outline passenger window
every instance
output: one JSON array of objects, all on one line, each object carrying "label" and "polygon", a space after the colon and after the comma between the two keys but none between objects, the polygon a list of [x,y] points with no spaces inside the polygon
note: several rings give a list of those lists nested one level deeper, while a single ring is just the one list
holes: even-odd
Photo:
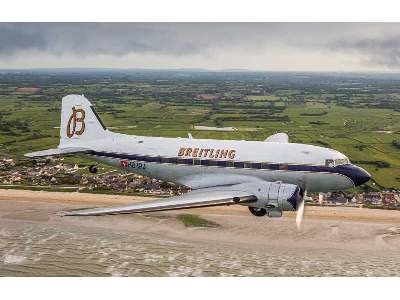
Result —
[{"label": "passenger window", "polygon": [[165,157],[161,157],[161,163],[169,163],[169,159]]},{"label": "passenger window", "polygon": [[237,168],[244,168],[244,163],[242,162],[234,162],[234,166]]},{"label": "passenger window", "polygon": [[247,162],[244,163],[244,168],[251,168],[251,163]]},{"label": "passenger window", "polygon": [[177,162],[179,164],[186,164],[186,160],[184,159],[178,159]]},{"label": "passenger window", "polygon": [[262,169],[269,169],[269,164],[267,163],[262,163],[261,166]]},{"label": "passenger window", "polygon": [[221,167],[226,167],[227,166],[227,162],[225,161],[217,161],[217,165]]},{"label": "passenger window", "polygon": [[288,170],[288,164],[280,164],[279,167],[280,170]]},{"label": "passenger window", "polygon": [[217,161],[213,160],[209,160],[209,166],[217,166]]},{"label": "passenger window", "polygon": [[193,165],[201,165],[201,160],[199,159],[193,159]]},{"label": "passenger window", "polygon": [[226,167],[234,167],[234,161],[226,161]]}]

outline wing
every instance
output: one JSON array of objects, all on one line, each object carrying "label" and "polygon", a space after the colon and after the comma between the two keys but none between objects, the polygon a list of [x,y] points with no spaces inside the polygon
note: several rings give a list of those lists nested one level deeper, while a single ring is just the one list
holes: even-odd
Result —
[{"label": "wing", "polygon": [[270,136],[266,139],[265,138],[264,142],[274,142],[283,143],[287,143],[289,142],[289,138],[287,134],[285,133],[277,133]]},{"label": "wing", "polygon": [[191,175],[185,176],[175,179],[176,183],[189,187],[193,190],[207,189],[213,187],[223,187],[221,186],[230,187],[240,184],[253,182],[257,183],[261,183],[265,181],[257,177],[249,175],[229,174],[224,174],[222,177],[221,174],[195,174]]},{"label": "wing", "polygon": [[249,192],[244,191],[239,188],[235,189],[235,185],[231,187],[202,189],[193,191],[183,195],[173,197],[142,202],[129,205],[104,208],[96,208],[65,212],[64,216],[89,216],[113,214],[123,214],[149,212],[171,210],[203,207],[250,203],[257,201],[257,197]]},{"label": "wing", "polygon": [[87,153],[91,151],[90,149],[81,147],[69,147],[67,148],[57,148],[34,152],[25,154],[24,156],[31,158],[40,157],[52,156],[61,155],[72,154],[83,153]]}]

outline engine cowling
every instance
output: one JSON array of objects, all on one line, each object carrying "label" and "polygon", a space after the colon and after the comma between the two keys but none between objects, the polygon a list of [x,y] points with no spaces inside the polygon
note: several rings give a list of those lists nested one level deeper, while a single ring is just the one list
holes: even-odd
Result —
[{"label": "engine cowling", "polygon": [[293,211],[297,210],[302,199],[300,187],[292,184],[288,184],[279,182],[269,182],[264,184],[260,187],[259,185],[256,193],[254,193],[257,197],[257,202],[251,204],[252,207],[271,209],[275,209],[283,211]]}]

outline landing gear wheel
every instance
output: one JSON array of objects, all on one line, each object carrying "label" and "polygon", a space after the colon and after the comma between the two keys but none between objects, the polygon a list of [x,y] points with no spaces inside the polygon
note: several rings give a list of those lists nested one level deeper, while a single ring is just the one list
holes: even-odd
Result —
[{"label": "landing gear wheel", "polygon": [[97,167],[95,165],[91,165],[90,167],[89,165],[89,172],[93,174],[96,174],[98,171]]},{"label": "landing gear wheel", "polygon": [[261,217],[266,215],[267,212],[266,209],[262,208],[250,207],[250,206],[248,207],[250,212],[255,216]]}]

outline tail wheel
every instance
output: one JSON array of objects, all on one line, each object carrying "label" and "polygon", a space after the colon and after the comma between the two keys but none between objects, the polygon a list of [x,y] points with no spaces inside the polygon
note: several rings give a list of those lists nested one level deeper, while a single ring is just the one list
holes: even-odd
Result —
[{"label": "tail wheel", "polygon": [[91,165],[89,168],[89,172],[93,174],[96,174],[98,171],[97,167],[95,165]]},{"label": "tail wheel", "polygon": [[250,212],[255,216],[261,217],[266,215],[267,212],[266,209],[263,208],[251,207],[250,206],[248,207]]}]

